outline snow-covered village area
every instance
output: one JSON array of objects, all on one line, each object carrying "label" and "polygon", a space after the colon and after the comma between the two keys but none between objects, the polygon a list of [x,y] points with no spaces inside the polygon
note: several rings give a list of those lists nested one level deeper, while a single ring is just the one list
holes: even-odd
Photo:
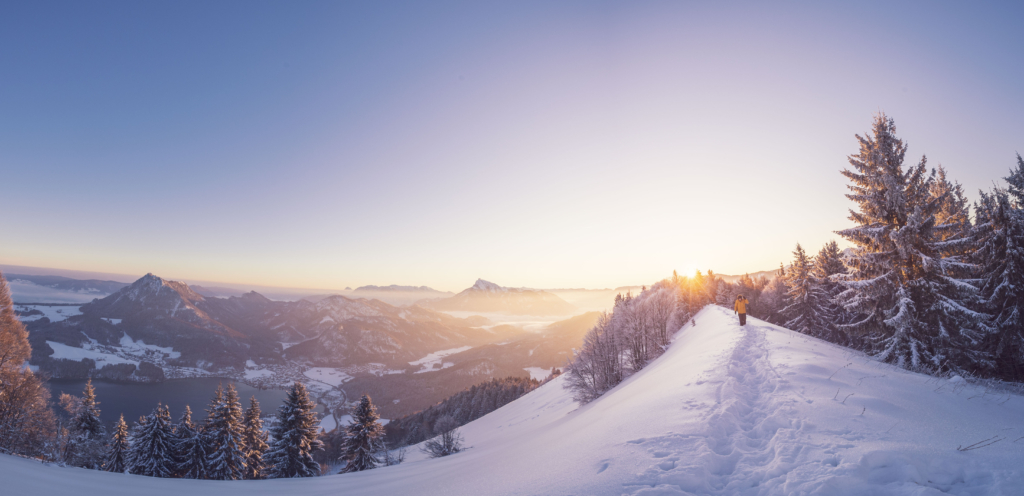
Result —
[{"label": "snow-covered village area", "polygon": [[1024,44],[1021,2],[675,2],[271,1],[1,0],[0,13],[0,496],[329,496],[1024,496]]}]

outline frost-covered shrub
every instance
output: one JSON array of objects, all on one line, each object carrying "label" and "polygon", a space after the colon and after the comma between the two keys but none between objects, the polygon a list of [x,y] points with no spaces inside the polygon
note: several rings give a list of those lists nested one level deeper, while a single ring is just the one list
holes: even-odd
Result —
[{"label": "frost-covered shrub", "polygon": [[421,450],[432,458],[448,456],[459,452],[464,449],[463,440],[458,428],[458,423],[452,416],[445,416],[438,419],[435,425],[435,432],[437,435],[426,442]]}]

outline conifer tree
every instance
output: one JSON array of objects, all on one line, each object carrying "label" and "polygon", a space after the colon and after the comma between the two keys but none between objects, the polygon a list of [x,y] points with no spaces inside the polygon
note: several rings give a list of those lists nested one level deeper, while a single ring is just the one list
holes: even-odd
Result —
[{"label": "conifer tree", "polygon": [[813,259],[809,258],[801,245],[797,244],[793,253],[794,259],[786,281],[788,288],[786,300],[788,305],[781,312],[789,319],[784,326],[796,331],[813,336],[821,336],[828,325],[830,318],[826,313],[825,303],[826,297],[813,273]]},{"label": "conifer tree", "polygon": [[965,362],[978,359],[978,339],[984,335],[983,323],[985,316],[969,309],[977,290],[963,279],[974,267],[959,257],[966,240],[948,234],[956,228],[951,224],[936,225],[936,217],[948,196],[934,196],[931,190],[936,178],[927,174],[926,159],[904,171],[905,144],[895,136],[895,126],[892,119],[880,113],[873,124],[873,137],[859,137],[861,151],[849,159],[852,169],[841,171],[850,181],[848,198],[857,203],[858,211],[851,210],[851,218],[858,226],[837,232],[858,246],[849,261],[850,272],[843,278],[847,289],[838,296],[847,310],[859,314],[857,319],[843,328],[865,335],[870,351],[878,358],[909,369],[937,371],[965,367]]},{"label": "conifer tree", "polygon": [[85,386],[81,403],[81,409],[78,414],[72,421],[72,428],[80,434],[89,438],[96,438],[105,435],[105,429],[100,418],[100,410],[98,407],[99,403],[96,399],[95,390],[89,378]]},{"label": "conifer tree", "polygon": [[109,444],[107,456],[103,468],[106,472],[125,473],[127,469],[127,458],[130,447],[128,429],[122,413],[118,422],[115,426],[114,431]]},{"label": "conifer tree", "polygon": [[191,420],[191,408],[187,405],[175,431],[176,441],[176,471],[179,477],[191,479],[208,479],[208,457],[207,446],[208,442],[201,426],[197,425]]},{"label": "conifer tree", "polygon": [[320,475],[320,468],[313,458],[313,452],[323,449],[322,443],[318,438],[318,419],[313,409],[315,405],[309,397],[308,391],[302,383],[295,381],[282,405],[278,410],[276,423],[271,427],[271,435],[273,439],[263,459],[266,478],[312,477]]},{"label": "conifer tree", "polygon": [[821,331],[820,337],[828,341],[844,345],[851,345],[849,336],[839,328],[848,322],[848,317],[844,309],[836,300],[839,294],[843,291],[843,286],[835,280],[848,272],[842,261],[842,254],[837,242],[833,240],[825,244],[815,258],[812,273],[819,283],[824,296],[823,306],[825,315],[829,317],[827,324]]},{"label": "conifer tree", "polygon": [[259,404],[254,395],[250,400],[250,407],[245,411],[243,419],[243,443],[246,453],[246,466],[244,478],[249,479],[264,479],[264,470],[263,457],[268,448],[267,439],[267,434],[263,429],[263,423],[260,417],[261,413]]},{"label": "conifer tree", "polygon": [[106,434],[106,430],[100,419],[100,411],[91,379],[86,382],[83,396],[76,401],[76,411],[70,422],[69,430],[71,437],[68,449],[70,456],[70,464],[74,466],[99,469],[103,461],[103,445]]},{"label": "conifer tree", "polygon": [[342,471],[346,473],[373,469],[382,463],[378,456],[383,446],[381,437],[383,433],[382,427],[378,421],[379,417],[370,397],[364,393],[359,404],[352,413],[353,418],[347,428],[348,438],[343,460],[348,463]]},{"label": "conifer tree", "polygon": [[206,433],[209,440],[208,461],[209,478],[216,480],[237,480],[243,477],[245,469],[245,455],[242,431],[242,411],[237,393],[231,383],[221,395],[219,387],[217,396],[222,399],[215,404],[211,405],[211,412],[207,422]]},{"label": "conifer tree", "polygon": [[1021,208],[1024,203],[1024,161],[1019,154],[1017,167],[1006,179],[1010,186],[1008,191],[998,189],[990,193],[982,193],[979,202],[975,205],[976,221],[973,234],[978,246],[974,259],[981,267],[981,289],[980,294],[985,310],[993,316],[991,323],[994,329],[988,347],[994,361],[992,365],[1003,378],[1018,381],[1024,376],[1024,212]]},{"label": "conifer tree", "polygon": [[174,435],[169,411],[167,407],[158,405],[151,415],[145,416],[135,428],[131,440],[131,445],[127,459],[129,473],[154,477],[172,477],[176,471],[174,460]]}]

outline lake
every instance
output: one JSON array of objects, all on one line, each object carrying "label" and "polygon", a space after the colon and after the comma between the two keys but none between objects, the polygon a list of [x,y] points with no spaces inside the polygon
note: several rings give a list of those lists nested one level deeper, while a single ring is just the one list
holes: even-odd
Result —
[{"label": "lake", "polygon": [[[101,412],[101,419],[108,428],[116,422],[122,413],[129,426],[141,416],[150,414],[159,402],[169,406],[172,419],[177,422],[186,405],[191,406],[194,423],[206,418],[206,411],[219,385],[235,384],[243,409],[248,408],[251,395],[256,397],[264,416],[273,415],[285,399],[287,390],[260,390],[239,382],[222,378],[192,378],[171,380],[158,383],[119,383],[94,380],[93,384]],[[81,396],[86,383],[84,379],[53,379],[48,382],[55,408],[60,410],[59,399],[61,392]]]}]

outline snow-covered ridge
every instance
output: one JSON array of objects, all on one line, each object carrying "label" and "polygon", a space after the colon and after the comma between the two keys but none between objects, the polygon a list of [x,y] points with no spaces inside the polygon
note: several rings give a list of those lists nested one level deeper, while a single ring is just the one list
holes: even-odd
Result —
[{"label": "snow-covered ridge", "polygon": [[[29,460],[0,455],[0,477],[11,494],[170,495],[187,491],[192,496],[218,495],[335,494],[339,491],[363,495],[577,495],[774,495],[807,494],[852,495],[1019,494],[1024,482],[1023,428],[1024,397],[904,371],[852,351],[751,318],[740,328],[730,310],[709,306],[679,332],[662,356],[595,401],[581,407],[572,400],[561,377],[462,428],[468,450],[443,459],[428,459],[414,447],[403,464],[360,473],[314,478],[229,483],[149,478],[41,465]],[[1000,441],[982,449],[962,451],[958,449],[988,438]]]}]

